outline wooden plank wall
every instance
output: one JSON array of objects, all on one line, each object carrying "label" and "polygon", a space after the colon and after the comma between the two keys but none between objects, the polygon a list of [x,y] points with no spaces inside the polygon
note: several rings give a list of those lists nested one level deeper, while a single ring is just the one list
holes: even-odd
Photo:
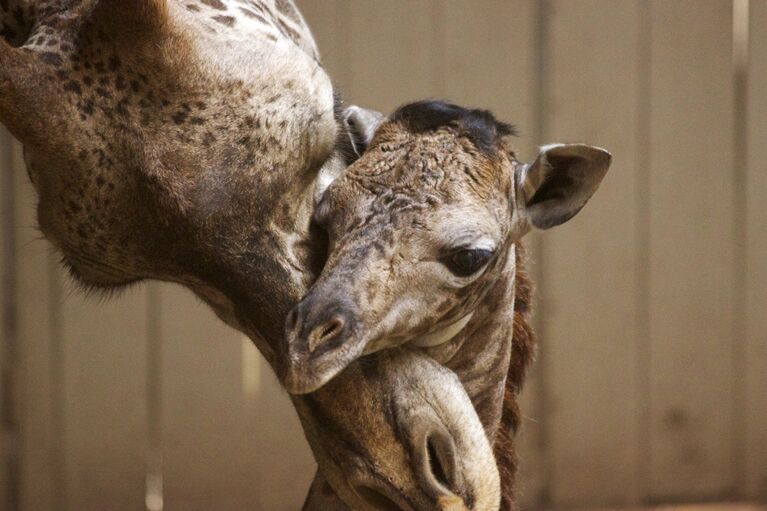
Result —
[{"label": "wooden plank wall", "polygon": [[767,500],[767,444],[767,399],[764,394],[767,387],[767,316],[764,311],[767,298],[767,209],[764,201],[767,196],[767,147],[764,143],[767,137],[767,1],[751,1],[749,31],[750,41],[748,58],[746,100],[744,107],[744,115],[746,123],[746,170],[744,184],[746,199],[746,253],[744,279],[746,286],[745,317],[745,361],[746,397],[743,404],[746,411],[746,437],[743,447],[746,451],[744,478],[745,491],[752,497]]},{"label": "wooden plank wall", "polygon": [[[689,1],[651,2],[650,143],[648,167],[650,176],[650,349],[651,465],[653,493],[662,498],[698,494],[711,498],[733,490],[736,463],[729,439],[735,433],[734,414],[728,409],[735,390],[734,360],[733,283],[735,268],[733,177],[733,81],[731,69],[732,39],[731,1]],[[730,413],[711,413],[725,409]]]},{"label": "wooden plank wall", "polygon": [[[541,339],[540,357],[523,396],[524,425],[520,439],[522,501],[526,508],[565,508],[738,498],[767,501],[767,254],[767,168],[767,0],[388,0],[298,1],[318,40],[326,66],[350,102],[388,112],[403,102],[432,96],[489,109],[520,127],[519,151],[524,159],[534,158],[536,145],[558,141],[589,141],[609,148],[615,165],[592,202],[568,225],[530,238],[532,269],[539,283],[537,323]],[[189,291],[165,284],[141,285],[106,303],[77,293],[57,263],[57,256],[34,229],[36,201],[24,169],[20,147],[0,134],[0,265],[2,303],[0,360],[3,427],[0,442],[0,511],[102,510],[294,510],[299,508],[315,467],[289,401],[250,342],[218,321]]]},{"label": "wooden plank wall", "polygon": [[545,54],[547,64],[543,117],[544,141],[586,141],[608,148],[614,156],[614,165],[591,204],[569,223],[542,235],[541,320],[544,324],[541,358],[549,384],[548,407],[544,420],[549,432],[551,466],[548,481],[552,503],[560,505],[594,502],[615,505],[637,498],[639,433],[638,410],[642,403],[637,394],[639,363],[636,313],[640,292],[637,269],[641,257],[638,225],[641,211],[638,194],[638,96],[641,83],[635,57],[639,49],[639,3],[621,0],[612,2],[555,0],[548,3],[546,17],[548,25]]},{"label": "wooden plank wall", "polygon": [[[13,224],[14,220],[13,205],[12,175],[8,172],[0,172],[0,338],[4,341],[0,346],[0,410],[7,410],[12,390],[11,384],[15,379],[15,367],[14,360],[16,341],[14,320],[15,316],[15,273],[13,252]],[[18,441],[18,425],[13,416],[7,418],[3,415],[0,428],[0,461],[5,463],[0,469],[0,507],[15,505],[16,494],[12,480],[11,470],[18,470],[13,466],[17,459],[13,450]],[[0,169],[9,168],[12,164],[11,157],[12,137],[3,129],[0,133]],[[8,414],[14,413],[8,410]]]}]

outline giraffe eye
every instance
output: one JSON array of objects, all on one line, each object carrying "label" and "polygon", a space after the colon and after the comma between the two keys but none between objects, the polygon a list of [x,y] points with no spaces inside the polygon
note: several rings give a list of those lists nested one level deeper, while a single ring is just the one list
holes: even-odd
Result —
[{"label": "giraffe eye", "polygon": [[460,277],[466,277],[475,273],[480,269],[485,266],[492,256],[492,252],[485,249],[462,249],[451,254],[442,261],[452,273]]}]

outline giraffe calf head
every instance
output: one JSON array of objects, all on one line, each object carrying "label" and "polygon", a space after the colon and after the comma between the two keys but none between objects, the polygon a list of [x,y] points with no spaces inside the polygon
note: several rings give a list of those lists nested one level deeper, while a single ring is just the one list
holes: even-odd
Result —
[{"label": "giraffe calf head", "polygon": [[583,144],[557,144],[545,146],[532,164],[520,164],[506,141],[514,128],[498,121],[488,112],[432,101],[405,105],[376,127],[364,155],[323,191],[315,210],[314,221],[327,232],[329,256],[320,277],[287,319],[283,378],[288,389],[299,394],[317,389],[359,356],[405,343],[425,348],[447,342],[463,329],[487,291],[515,263],[509,248],[532,228],[546,229],[562,223],[574,216],[594,193],[609,167],[611,156],[607,151]]}]

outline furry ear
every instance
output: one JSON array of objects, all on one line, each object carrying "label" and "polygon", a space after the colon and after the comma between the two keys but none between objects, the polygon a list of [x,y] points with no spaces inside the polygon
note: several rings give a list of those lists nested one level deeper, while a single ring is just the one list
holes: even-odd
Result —
[{"label": "furry ear", "polygon": [[360,158],[366,150],[374,136],[376,131],[384,119],[383,114],[373,110],[366,109],[353,105],[343,110],[339,118],[343,124],[341,137],[337,142],[336,149],[321,168],[316,182],[315,197],[315,204],[319,203],[325,191],[335,179],[342,175],[346,168]]},{"label": "furry ear", "polygon": [[342,117],[346,126],[352,149],[358,158],[365,152],[380,125],[383,121],[384,117],[380,112],[352,105],[345,109]]},{"label": "furry ear", "polygon": [[552,144],[541,148],[538,156],[532,164],[518,166],[515,178],[516,184],[516,208],[521,218],[525,219],[533,226],[540,229],[546,229],[564,223],[580,211],[599,186],[611,163],[611,154],[604,149],[584,144]]}]

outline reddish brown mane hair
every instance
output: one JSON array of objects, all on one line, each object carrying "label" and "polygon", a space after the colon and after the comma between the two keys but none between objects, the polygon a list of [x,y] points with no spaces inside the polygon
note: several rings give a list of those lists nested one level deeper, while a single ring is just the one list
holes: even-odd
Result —
[{"label": "reddish brown mane hair", "polygon": [[524,266],[525,260],[525,249],[521,243],[516,243],[516,254],[515,294],[512,353],[505,388],[501,425],[497,433],[494,450],[501,478],[501,511],[510,511],[516,508],[514,496],[514,482],[517,465],[513,442],[513,437],[519,427],[521,419],[517,398],[522,386],[527,368],[534,357],[536,345],[535,335],[530,323],[533,284]]}]

